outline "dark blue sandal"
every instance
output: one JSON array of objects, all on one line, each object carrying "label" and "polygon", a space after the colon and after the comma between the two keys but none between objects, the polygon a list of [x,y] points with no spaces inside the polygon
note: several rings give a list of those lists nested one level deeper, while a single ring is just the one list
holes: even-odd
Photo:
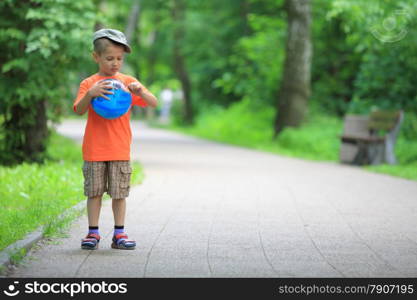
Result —
[{"label": "dark blue sandal", "polygon": [[100,236],[97,234],[88,234],[85,238],[81,240],[81,248],[87,250],[96,250],[98,247],[100,239]]},{"label": "dark blue sandal", "polygon": [[123,233],[115,235],[112,240],[113,242],[111,246],[114,250],[115,249],[132,250],[135,249],[136,245],[136,242],[132,240],[129,240],[127,235]]}]

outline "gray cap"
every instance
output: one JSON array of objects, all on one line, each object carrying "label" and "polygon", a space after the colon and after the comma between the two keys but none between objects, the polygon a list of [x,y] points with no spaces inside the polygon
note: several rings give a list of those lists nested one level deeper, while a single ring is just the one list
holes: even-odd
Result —
[{"label": "gray cap", "polygon": [[127,53],[131,53],[131,49],[124,34],[121,32],[117,30],[113,29],[100,29],[94,33],[93,40],[93,42],[98,39],[101,38],[106,38],[111,40],[117,43],[119,43],[125,46],[125,49]]}]

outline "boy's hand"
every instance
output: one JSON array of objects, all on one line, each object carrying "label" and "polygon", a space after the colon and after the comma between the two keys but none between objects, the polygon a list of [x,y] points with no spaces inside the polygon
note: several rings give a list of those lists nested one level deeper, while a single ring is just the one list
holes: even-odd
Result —
[{"label": "boy's hand", "polygon": [[140,96],[141,96],[144,90],[144,87],[138,82],[133,82],[128,85],[128,87],[129,91],[134,94]]},{"label": "boy's hand", "polygon": [[101,81],[97,82],[92,86],[88,92],[89,96],[93,98],[98,97],[102,97],[105,99],[109,100],[109,98],[105,95],[108,94],[112,94],[114,93],[108,90],[112,88],[112,87],[111,83],[104,81]]}]

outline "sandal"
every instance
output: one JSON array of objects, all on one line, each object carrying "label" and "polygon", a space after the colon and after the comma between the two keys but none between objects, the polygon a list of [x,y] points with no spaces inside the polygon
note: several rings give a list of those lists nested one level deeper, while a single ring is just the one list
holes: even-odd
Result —
[{"label": "sandal", "polygon": [[114,250],[115,249],[132,250],[135,249],[136,245],[136,242],[132,240],[129,240],[127,235],[124,233],[122,233],[115,236],[114,235],[112,240],[113,242],[111,246]]},{"label": "sandal", "polygon": [[95,234],[91,233],[93,234],[88,234],[85,238],[81,240],[81,247],[82,249],[91,250],[95,250],[99,247],[98,246],[100,240],[100,236],[97,234]]}]

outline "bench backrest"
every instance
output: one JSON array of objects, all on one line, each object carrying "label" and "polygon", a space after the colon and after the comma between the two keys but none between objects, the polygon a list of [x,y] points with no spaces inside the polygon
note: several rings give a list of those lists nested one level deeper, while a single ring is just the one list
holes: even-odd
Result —
[{"label": "bench backrest", "polygon": [[365,115],[346,115],[344,119],[344,122],[343,135],[354,136],[363,137],[365,138],[370,136],[369,127],[368,128],[369,117]]},{"label": "bench backrest", "polygon": [[377,134],[378,131],[384,131],[389,132],[393,130],[399,123],[402,119],[402,111],[388,111],[379,110],[371,112],[369,116],[365,115],[346,115],[344,119],[344,124],[343,135],[351,136],[366,137]]},{"label": "bench backrest", "polygon": [[378,110],[376,111],[371,112],[368,126],[370,130],[380,130],[389,131],[393,129],[395,127],[399,120],[401,111],[388,111]]}]

